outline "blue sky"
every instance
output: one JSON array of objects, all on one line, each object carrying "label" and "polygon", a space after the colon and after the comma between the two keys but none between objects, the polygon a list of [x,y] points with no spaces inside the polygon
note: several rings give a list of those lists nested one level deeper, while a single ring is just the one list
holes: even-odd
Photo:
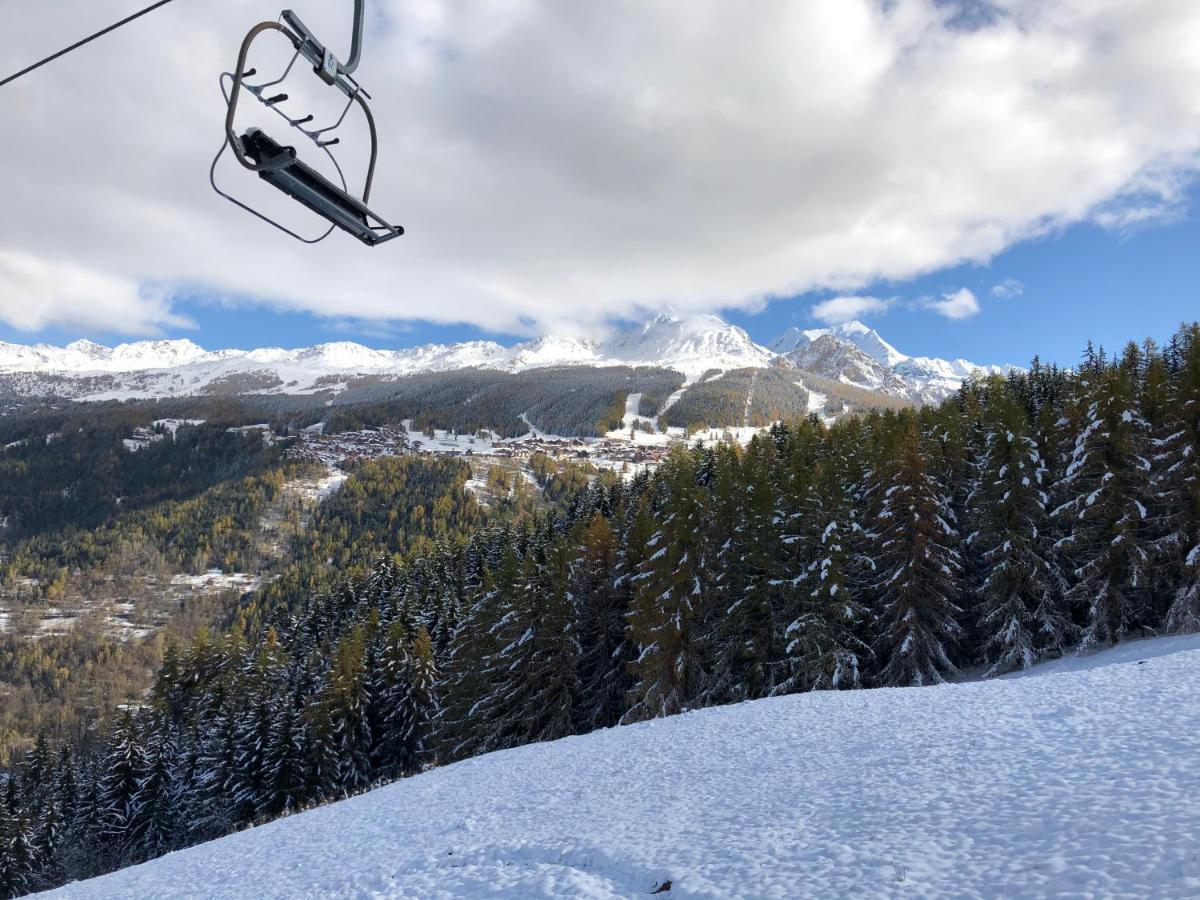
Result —
[{"label": "blue sky", "polygon": [[[900,349],[912,355],[959,356],[984,363],[1026,363],[1034,354],[1066,365],[1076,361],[1087,339],[1114,349],[1130,339],[1165,339],[1181,321],[1200,318],[1196,287],[1200,282],[1200,190],[1194,190],[1186,210],[1177,220],[1124,233],[1085,223],[1054,235],[1017,244],[987,265],[959,265],[908,282],[876,284],[856,293],[899,300],[887,313],[862,317]],[[187,337],[208,348],[264,346],[304,346],[328,341],[351,340],[380,349],[490,337],[506,344],[523,339],[517,335],[488,332],[469,325],[440,325],[423,322],[369,322],[321,317],[248,304],[240,307],[216,303],[201,297],[177,297],[174,307],[194,321],[197,327],[166,329],[167,337]],[[764,343],[791,325],[820,327],[811,314],[812,305],[832,295],[827,292],[776,300],[759,312],[726,311],[724,316]],[[939,296],[967,287],[978,297],[982,311],[967,319],[951,320],[916,306],[922,298]],[[0,324],[0,340],[25,343],[40,341],[60,344],[83,337],[110,344],[129,339],[113,333],[52,328],[29,334]],[[996,298],[992,288],[1004,282],[1020,283],[1019,295]]]}]

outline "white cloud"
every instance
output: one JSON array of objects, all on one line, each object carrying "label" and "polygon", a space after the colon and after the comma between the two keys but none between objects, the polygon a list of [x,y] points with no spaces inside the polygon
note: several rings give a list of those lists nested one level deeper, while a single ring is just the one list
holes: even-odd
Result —
[{"label": "white cloud", "polygon": [[135,282],[62,261],[52,262],[20,252],[0,250],[0,321],[19,329],[33,331],[52,325],[62,325],[92,331],[106,331],[138,335],[158,334],[164,326],[187,327],[191,324],[187,319],[172,313],[162,295],[139,287]]},{"label": "white cloud", "polygon": [[952,320],[960,320],[969,318],[979,313],[981,309],[976,297],[972,291],[965,287],[957,291],[946,294],[939,298],[927,298],[919,303],[922,307]]},{"label": "white cloud", "polygon": [[[729,306],[752,308],[766,298],[825,288],[852,294],[879,279],[900,280],[964,261],[985,261],[1015,242],[1090,218],[1122,228],[1177,208],[1200,149],[1200,4],[1184,0],[993,0],[987,16],[965,17],[936,0],[762,0],[753,11],[718,0],[619,0],[598,4],[519,0],[374,0],[361,78],[374,97],[382,147],[372,204],[410,230],[399,241],[368,251],[341,234],[312,249],[293,242],[212,195],[206,181],[223,111],[215,76],[231,65],[243,33],[262,13],[241,0],[171,5],[0,91],[6,139],[0,147],[0,250],[54,268],[61,259],[124,284],[115,327],[144,330],[170,321],[162,301],[133,300],[132,284],[167,284],[341,319],[467,321],[506,331],[580,327],[670,304],[683,313]],[[12,71],[64,44],[63,22],[81,36],[128,13],[126,0],[35,2],[5,20],[0,71]],[[9,322],[84,324],[98,315],[90,294],[27,281],[21,305],[1,299]],[[335,47],[344,46],[349,3],[305,3],[298,12]],[[305,215],[244,172],[226,167],[222,183],[301,224]],[[290,114],[337,101],[308,77],[287,86]],[[353,181],[362,176],[362,130],[350,130],[341,147]],[[247,102],[243,123],[267,125],[275,118]],[[253,61],[265,73],[286,60],[277,50]]]},{"label": "white cloud", "polygon": [[1020,280],[1009,278],[992,287],[991,292],[992,296],[999,299],[1010,299],[1022,296],[1024,293],[1024,285]]},{"label": "white cloud", "polygon": [[834,325],[875,314],[886,312],[893,304],[892,300],[861,296],[840,296],[820,302],[811,308],[810,313],[813,318],[828,325]]}]

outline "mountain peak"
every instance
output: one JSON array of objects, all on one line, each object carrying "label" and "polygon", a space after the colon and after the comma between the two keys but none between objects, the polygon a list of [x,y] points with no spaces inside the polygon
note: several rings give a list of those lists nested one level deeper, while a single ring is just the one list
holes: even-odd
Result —
[{"label": "mountain peak", "polygon": [[[707,371],[767,368],[781,358],[810,372],[919,402],[934,402],[956,391],[964,379],[983,368],[961,360],[929,359],[904,355],[860,320],[818,329],[789,328],[766,348],[753,341],[745,330],[713,314],[663,311],[641,323],[622,326],[600,341],[551,334],[507,348],[488,340],[380,351],[351,341],[336,341],[299,349],[266,348],[209,352],[188,339],[139,341],[110,349],[87,339],[65,346],[0,344],[0,371],[33,375],[20,381],[22,391],[52,394],[65,389],[70,396],[100,399],[178,395],[181,390],[203,395],[213,383],[225,383],[250,373],[276,375],[282,391],[308,391],[330,383],[328,376],[365,374],[394,379],[418,373],[479,369],[518,371],[559,366],[657,366],[682,372],[691,382]],[[111,377],[98,389],[84,377],[102,373]],[[80,381],[76,387],[61,387],[64,377]]]}]

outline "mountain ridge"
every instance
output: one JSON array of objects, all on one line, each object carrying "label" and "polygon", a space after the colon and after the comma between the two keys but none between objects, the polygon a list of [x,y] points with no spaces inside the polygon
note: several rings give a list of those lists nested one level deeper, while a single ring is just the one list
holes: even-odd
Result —
[{"label": "mountain ridge", "polygon": [[854,386],[922,403],[935,402],[955,392],[971,374],[1004,373],[1010,367],[982,366],[966,361],[907,356],[891,345],[875,330],[856,320],[829,328],[803,330],[793,327],[766,346],[754,342],[746,331],[714,315],[677,316],[663,313],[642,323],[620,328],[600,339],[548,335],[510,346],[485,339],[449,344],[432,343],[404,349],[375,349],[350,341],[334,341],[303,348],[205,349],[187,338],[128,342],[110,348],[85,339],[60,347],[47,344],[26,345],[0,342],[0,392],[100,400],[200,395],[242,380],[247,392],[300,393],[336,390],[349,379],[365,376],[396,378],[422,373],[484,368],[510,372],[562,366],[651,366],[681,371],[690,384],[709,371],[793,366]]}]

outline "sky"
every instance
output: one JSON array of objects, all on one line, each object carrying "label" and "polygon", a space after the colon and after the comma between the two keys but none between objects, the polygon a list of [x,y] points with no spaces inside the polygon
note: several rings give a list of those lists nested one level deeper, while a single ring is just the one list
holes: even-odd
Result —
[{"label": "sky", "polygon": [[[1089,338],[1108,347],[1148,336],[1164,339],[1182,319],[1196,319],[1200,250],[1200,6],[1190,0],[761,0],[750,17],[742,6],[710,0],[614,0],[605,4],[563,4],[530,0],[371,0],[361,79],[370,92],[381,138],[373,206],[408,229],[404,238],[371,249],[339,233],[313,248],[294,242],[215,196],[207,171],[221,140],[224,105],[216,84],[249,25],[278,11],[260,0],[178,1],[0,91],[0,198],[0,340],[19,342],[187,337],[207,347],[298,346],[343,339],[386,348],[481,337],[512,341],[543,333],[591,334],[668,309],[680,314],[718,312],[764,343],[789,326],[813,327],[859,317],[906,353],[1020,364],[1035,354],[1069,365]],[[0,0],[0,72],[8,73],[140,7],[136,0]],[[221,185],[311,234],[317,224],[225,157],[216,170]],[[299,65],[285,87],[289,114],[337,118],[337,98]],[[334,48],[347,45],[350,4],[295,0],[291,7]],[[367,135],[351,118],[338,151],[352,182],[362,177]],[[250,60],[264,72],[281,72],[291,52],[264,36]],[[246,97],[238,125],[267,125],[270,114]]]}]

